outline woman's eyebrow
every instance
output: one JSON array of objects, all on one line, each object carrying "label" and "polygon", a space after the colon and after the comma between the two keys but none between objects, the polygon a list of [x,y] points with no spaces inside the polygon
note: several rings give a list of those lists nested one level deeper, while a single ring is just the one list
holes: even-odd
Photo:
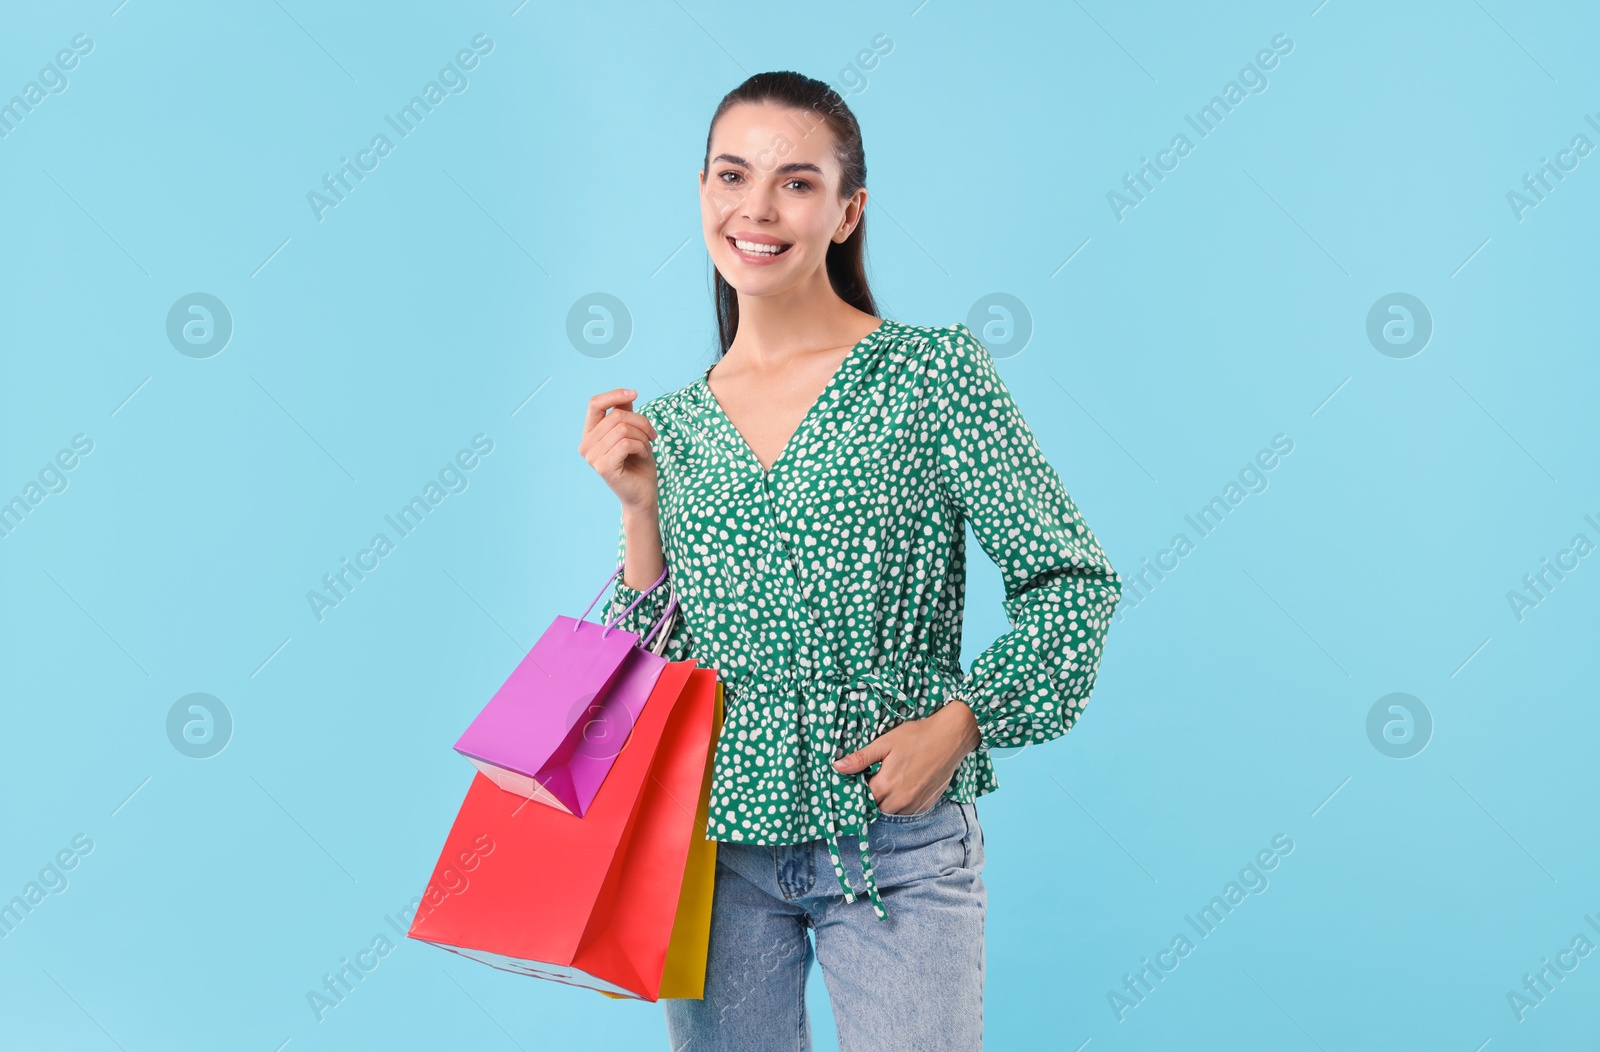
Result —
[{"label": "woman's eyebrow", "polygon": [[[810,172],[820,176],[824,174],[818,165],[807,162],[790,162],[777,167],[774,171],[781,173],[802,172]],[[713,163],[723,161],[747,168],[752,167],[745,159],[736,155],[722,153],[713,158]]]}]

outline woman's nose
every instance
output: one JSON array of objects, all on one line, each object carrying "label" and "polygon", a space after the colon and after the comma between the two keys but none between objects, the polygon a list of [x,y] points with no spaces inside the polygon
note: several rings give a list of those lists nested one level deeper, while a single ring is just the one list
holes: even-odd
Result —
[{"label": "woman's nose", "polygon": [[773,192],[763,185],[758,184],[749,188],[739,204],[741,215],[753,221],[766,221],[775,217]]}]

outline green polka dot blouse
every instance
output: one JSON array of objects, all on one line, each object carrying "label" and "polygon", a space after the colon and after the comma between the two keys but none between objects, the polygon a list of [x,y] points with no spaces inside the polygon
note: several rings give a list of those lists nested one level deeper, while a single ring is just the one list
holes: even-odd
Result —
[{"label": "green polka dot blouse", "polygon": [[[1121,583],[1003,383],[990,354],[966,326],[922,327],[886,320],[850,351],[769,471],[765,469],[715,400],[704,374],[686,386],[641,403],[637,410],[655,426],[661,532],[669,585],[682,606],[664,651],[671,660],[697,659],[724,683],[725,724],[715,748],[707,839],[770,845],[796,844],[825,837],[845,901],[856,898],[840,861],[839,837],[857,835],[866,892],[880,920],[887,917],[872,876],[867,827],[879,812],[866,780],[880,765],[844,776],[831,763],[902,722],[927,716],[955,697],[975,713],[982,743],[963,759],[943,795],[965,803],[999,787],[989,750],[1047,741],[1066,733],[1088,702]],[[961,671],[966,523],[1003,574],[1008,630]],[[619,624],[642,635],[666,608],[669,587],[652,591]],[[641,595],[619,579],[605,613],[613,618]]]}]

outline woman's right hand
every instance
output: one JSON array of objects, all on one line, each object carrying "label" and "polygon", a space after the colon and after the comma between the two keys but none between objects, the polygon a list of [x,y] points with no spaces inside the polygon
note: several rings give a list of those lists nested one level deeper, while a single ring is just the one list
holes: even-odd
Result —
[{"label": "woman's right hand", "polygon": [[631,389],[615,389],[590,397],[579,452],[615,493],[625,509],[640,509],[654,506],[658,498],[658,475],[651,444],[658,434],[647,418],[631,409],[637,392]]}]

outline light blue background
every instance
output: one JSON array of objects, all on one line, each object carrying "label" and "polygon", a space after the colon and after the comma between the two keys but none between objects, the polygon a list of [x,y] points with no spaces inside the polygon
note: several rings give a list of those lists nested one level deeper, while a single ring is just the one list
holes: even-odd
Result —
[{"label": "light blue background", "polygon": [[[1581,1047],[1600,1023],[1600,956],[1590,955],[1519,1023],[1506,995],[1600,919],[1594,686],[1600,559],[1587,557],[1519,622],[1506,595],[1581,532],[1600,543],[1594,311],[1600,156],[1590,156],[1519,220],[1506,194],[1600,116],[1592,6],[1329,1],[1294,4],[764,5],[664,0],[621,5],[206,3],[6,4],[0,25],[0,102],[83,32],[95,45],[56,93],[0,140],[1,499],[16,495],[79,432],[95,447],[0,545],[4,719],[0,900],[10,900],[79,833],[94,849],[0,947],[0,1045],[20,1049],[666,1048],[660,1008],[518,977],[406,940],[319,1024],[305,997],[422,891],[472,770],[449,745],[554,615],[581,610],[613,566],[617,503],[577,453],[586,397],[619,385],[653,397],[711,363],[713,324],[694,184],[711,110],[748,73],[792,67],[846,88],[868,144],[870,264],[882,312],[912,324],[949,325],[997,290],[1024,302],[1034,330],[1026,348],[990,343],[1027,417],[1116,566],[1131,580],[1279,432],[1294,451],[1113,628],[1094,701],[1069,737],[1001,761],[1001,791],[981,800],[991,889],[986,1024],[990,1049],[1552,1049]],[[480,32],[494,51],[344,202],[317,220],[305,197]],[[433,514],[320,622],[305,599],[479,432],[495,447]],[[1107,998],[1280,833],[1295,844],[1269,878],[1120,1021]],[[222,299],[235,326],[223,353],[192,359],[166,338],[168,308],[196,290]],[[194,691],[220,698],[235,724],[225,751],[196,761],[168,741],[167,712]],[[1435,327],[1422,353],[1394,359],[1367,340],[1368,308],[1393,291],[1419,297]],[[1394,691],[1417,697],[1434,722],[1425,750],[1394,760],[1368,739],[1368,710]],[[1281,32],[1295,47],[1212,135],[1200,140],[1185,122]],[[582,352],[567,338],[568,309],[597,290],[621,298],[634,326],[625,349]],[[1196,149],[1120,222],[1105,195],[1181,131]],[[974,548],[965,660],[1005,630],[998,573]],[[836,1041],[819,972],[809,992],[819,1048]],[[881,32],[894,46],[864,76],[848,68]]]}]

